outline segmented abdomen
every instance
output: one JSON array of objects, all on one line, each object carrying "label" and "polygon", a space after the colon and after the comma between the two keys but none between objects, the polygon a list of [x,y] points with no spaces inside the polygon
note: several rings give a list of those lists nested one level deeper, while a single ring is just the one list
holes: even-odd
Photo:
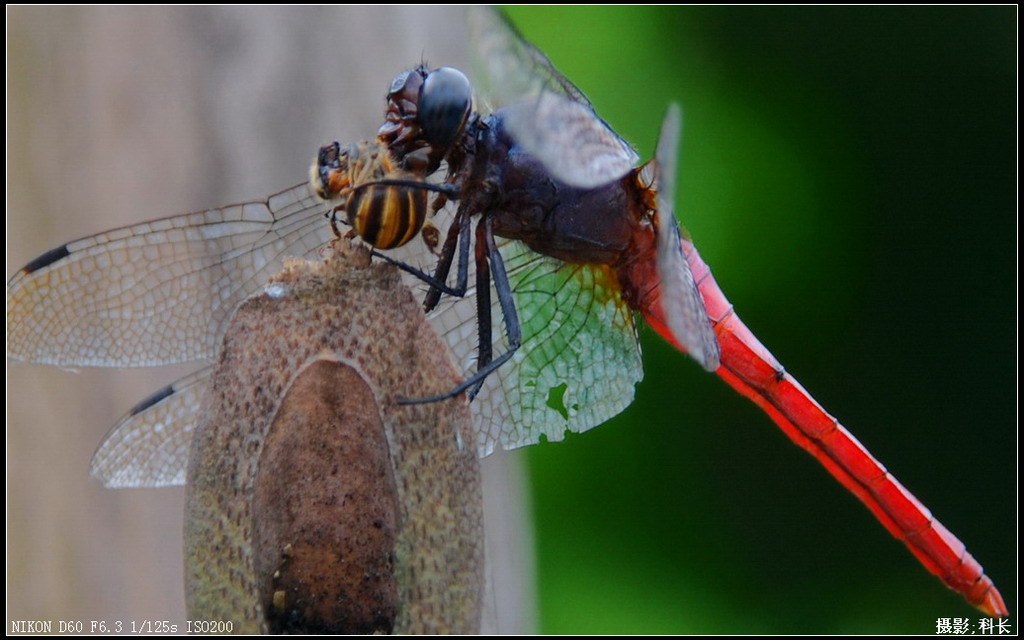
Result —
[{"label": "segmented abdomen", "polygon": [[428,190],[404,185],[369,185],[353,190],[346,207],[349,223],[362,239],[378,249],[391,249],[404,245],[415,237],[424,224],[427,208]]}]

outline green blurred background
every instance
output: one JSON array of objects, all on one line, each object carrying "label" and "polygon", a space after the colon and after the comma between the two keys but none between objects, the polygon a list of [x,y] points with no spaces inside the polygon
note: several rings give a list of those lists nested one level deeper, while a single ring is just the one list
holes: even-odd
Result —
[{"label": "green blurred background", "polygon": [[[649,158],[666,104],[677,100],[685,113],[677,213],[743,319],[794,375],[966,544],[1001,590],[1012,613],[1016,611],[1016,22],[1015,7],[674,8],[511,8],[512,19],[594,103],[602,117]],[[982,616],[931,576],[861,505],[753,406],[644,329],[645,376],[630,410],[590,433],[530,449],[542,631],[549,633],[935,633],[935,618]]]}]

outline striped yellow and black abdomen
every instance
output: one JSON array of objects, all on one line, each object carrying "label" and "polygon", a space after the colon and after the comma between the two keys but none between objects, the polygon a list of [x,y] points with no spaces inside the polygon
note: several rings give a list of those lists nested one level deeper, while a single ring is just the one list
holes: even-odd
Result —
[{"label": "striped yellow and black abdomen", "polygon": [[348,215],[348,222],[362,239],[376,248],[384,250],[402,246],[414,238],[419,232],[425,222],[429,193],[427,189],[404,185],[371,184],[353,189],[345,208]]}]

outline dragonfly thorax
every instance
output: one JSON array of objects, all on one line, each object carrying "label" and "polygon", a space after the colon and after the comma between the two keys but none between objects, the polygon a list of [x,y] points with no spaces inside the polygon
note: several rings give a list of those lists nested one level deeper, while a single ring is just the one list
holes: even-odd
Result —
[{"label": "dragonfly thorax", "polygon": [[497,236],[524,241],[534,251],[568,262],[619,266],[628,251],[647,211],[641,189],[632,172],[622,178],[594,188],[585,188],[568,185],[551,176],[540,161],[516,145],[503,128],[504,111],[497,111],[479,129],[473,161],[483,167],[480,188],[463,189],[463,198],[473,200],[472,209],[485,212],[493,218],[494,232]]}]

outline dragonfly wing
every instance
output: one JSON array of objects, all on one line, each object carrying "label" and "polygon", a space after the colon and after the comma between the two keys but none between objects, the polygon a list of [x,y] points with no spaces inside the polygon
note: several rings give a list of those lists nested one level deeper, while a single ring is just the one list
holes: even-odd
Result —
[{"label": "dragonfly wing", "polygon": [[664,119],[654,162],[653,187],[657,193],[658,213],[658,271],[660,282],[660,299],[667,326],[679,344],[708,371],[716,371],[720,359],[719,346],[702,298],[682,248],[679,227],[674,214],[674,190],[681,123],[681,115],[678,105],[672,103]]},{"label": "dragonfly wing", "polygon": [[579,103],[593,113],[593,107],[581,91],[554,67],[545,54],[528,42],[498,8],[474,6],[467,8],[467,23],[474,88],[477,94],[477,110],[488,113],[517,102],[536,98],[545,92],[557,93]]},{"label": "dragonfly wing", "polygon": [[582,188],[593,188],[620,178],[632,170],[639,158],[604,122],[581,104],[551,92],[544,92],[536,98],[507,107],[504,112],[504,126],[518,145],[540,161],[552,176],[569,185]]},{"label": "dragonfly wing", "polygon": [[[566,431],[581,432],[598,425],[624,410],[633,400],[636,383],[642,379],[643,370],[633,314],[621,298],[617,282],[607,269],[592,265],[571,264],[538,254],[520,242],[499,239],[499,248],[507,270],[522,329],[522,345],[510,361],[488,377],[471,407],[481,456],[489,455],[498,447],[512,449],[540,442],[541,436],[553,441],[563,440]],[[476,368],[477,333],[474,289],[464,299],[446,298],[428,318],[437,331],[445,337],[460,368],[468,373]],[[507,339],[496,295],[492,295],[492,334],[496,355],[507,349]]]},{"label": "dragonfly wing", "polygon": [[484,111],[505,108],[504,126],[518,145],[541,161],[553,176],[570,185],[583,188],[592,188],[623,176],[635,166],[640,158],[630,145],[613,131],[595,112],[593,107],[580,90],[559,72],[542,52],[526,41],[497,9],[475,7],[467,10],[474,84]]},{"label": "dragonfly wing", "polygon": [[150,396],[130,411],[108,432],[93,457],[90,468],[91,475],[109,488],[180,486],[185,484],[190,447],[198,410],[212,370],[208,367],[182,379]]},{"label": "dragonfly wing", "polygon": [[718,369],[720,362],[719,346],[694,278],[681,247],[681,239],[678,225],[675,218],[661,210],[659,218],[658,239],[658,269],[661,282],[661,298],[667,326],[676,340],[706,370],[712,372]]},{"label": "dragonfly wing", "polygon": [[7,285],[7,353],[11,359],[62,366],[153,366],[213,358],[228,319],[243,299],[264,284],[269,277],[281,269],[284,257],[313,257],[332,234],[321,214],[327,209],[304,183],[258,202],[234,205],[128,226],[69,243],[38,257],[15,275]]}]

